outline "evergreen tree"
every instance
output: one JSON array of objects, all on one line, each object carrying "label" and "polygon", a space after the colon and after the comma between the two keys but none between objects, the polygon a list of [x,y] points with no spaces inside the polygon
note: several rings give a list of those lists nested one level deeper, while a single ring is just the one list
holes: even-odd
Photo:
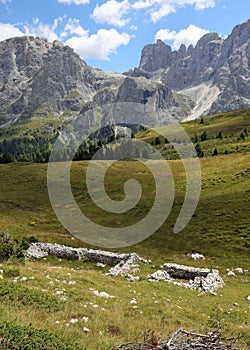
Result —
[{"label": "evergreen tree", "polygon": [[202,150],[200,143],[197,143],[195,147],[196,153],[199,158],[202,157],[204,157],[204,152]]},{"label": "evergreen tree", "polygon": [[217,156],[218,154],[218,150],[215,148],[213,152],[212,156]]},{"label": "evergreen tree", "polygon": [[201,134],[200,138],[201,142],[202,142],[206,141],[210,139],[209,134],[208,135],[207,131],[205,131]]}]

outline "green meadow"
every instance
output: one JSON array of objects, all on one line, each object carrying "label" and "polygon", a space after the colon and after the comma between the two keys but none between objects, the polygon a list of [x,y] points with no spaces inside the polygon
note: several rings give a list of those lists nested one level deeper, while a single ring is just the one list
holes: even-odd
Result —
[{"label": "green meadow", "polygon": [[[157,133],[146,129],[135,136],[154,145],[164,151],[175,180],[175,198],[170,214],[162,226],[149,238],[133,246],[117,249],[121,252],[135,252],[144,258],[152,260],[151,264],[140,264],[139,282],[129,282],[123,277],[112,278],[105,275],[109,267],[102,268],[88,262],[62,260],[52,257],[35,261],[20,262],[12,260],[1,263],[3,279],[0,279],[0,349],[2,339],[10,339],[3,349],[111,349],[116,345],[131,341],[143,341],[143,332],[155,330],[158,335],[165,337],[181,327],[200,332],[222,327],[226,336],[242,335],[240,349],[247,349],[250,345],[250,302],[246,299],[250,292],[250,229],[249,225],[250,189],[250,109],[246,109],[203,118],[202,122],[198,120],[182,124],[196,146],[199,142],[203,155],[200,159],[202,175],[202,187],[200,199],[196,210],[188,225],[179,233],[173,233],[173,229],[184,200],[186,179],[182,161],[175,158],[175,152],[164,139],[156,142]],[[64,244],[76,247],[90,247],[73,236],[60,224],[50,204],[47,188],[47,164],[13,162],[0,165],[1,198],[0,205],[2,234],[7,232],[12,240],[35,236],[38,240]],[[90,219],[99,224],[111,227],[122,227],[133,224],[145,217],[153,205],[155,193],[154,179],[146,165],[138,161],[116,161],[108,170],[105,179],[105,188],[112,199],[118,201],[124,199],[124,184],[128,179],[135,178],[142,184],[142,196],[136,207],[124,214],[112,214],[96,207],[89,196],[85,181],[87,161],[73,162],[71,170],[71,185],[74,196],[80,208]],[[219,290],[216,295],[200,293],[162,282],[152,283],[147,280],[147,275],[156,271],[166,262],[174,262],[192,266],[217,268],[225,283],[225,287]],[[116,297],[111,299],[100,298],[93,294],[92,289],[104,291]],[[188,256],[193,252],[202,253],[206,259],[195,261]],[[228,276],[228,269],[241,267],[245,273]],[[78,323],[69,323],[73,319],[78,319]],[[160,172],[165,175],[158,160]],[[18,277],[17,282],[13,282],[14,276]],[[84,332],[86,326],[91,332]],[[136,303],[129,303],[134,298]],[[219,153],[214,154],[215,147]],[[87,323],[82,319],[88,317]],[[165,131],[159,129],[160,134]]]}]

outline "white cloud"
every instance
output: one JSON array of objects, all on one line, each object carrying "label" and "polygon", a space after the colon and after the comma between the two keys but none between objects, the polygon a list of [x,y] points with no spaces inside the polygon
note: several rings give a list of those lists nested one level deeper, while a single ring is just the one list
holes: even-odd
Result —
[{"label": "white cloud", "polygon": [[153,1],[148,0],[144,1],[143,0],[139,0],[135,2],[132,6],[134,9],[139,9],[137,10],[143,9],[145,9],[149,8],[153,5]]},{"label": "white cloud", "polygon": [[[127,45],[133,36],[126,33],[119,33],[116,29],[112,28],[108,30],[106,29],[100,29],[94,34],[90,35],[88,30],[84,29],[80,24],[80,20],[73,18],[67,19],[65,16],[54,19],[53,24],[45,24],[41,22],[39,18],[34,18],[31,24],[24,23],[19,25],[20,29],[16,25],[0,23],[0,40],[4,40],[11,37],[27,35],[34,36],[45,37],[50,43],[61,38],[65,44],[71,47],[84,59],[94,59],[109,60],[109,56],[117,51],[118,47],[122,45]],[[133,27],[134,31],[137,28]]]},{"label": "white cloud", "polygon": [[83,59],[97,59],[108,60],[110,55],[116,52],[117,48],[122,45],[127,45],[132,37],[126,33],[121,33],[121,34],[114,29],[99,29],[97,33],[89,36],[85,35],[80,37],[76,36],[71,38],[66,41],[66,44],[73,48]]},{"label": "white cloud", "polygon": [[131,25],[129,28],[130,30],[135,31],[139,28],[135,25]]},{"label": "white cloud", "polygon": [[173,42],[172,46],[175,50],[179,48],[181,44],[185,44],[187,46],[191,45],[189,44],[195,45],[200,38],[204,35],[208,33],[208,31],[192,24],[185,29],[180,30],[179,32],[173,31],[171,31],[167,29],[162,29],[157,32],[155,36],[155,40],[160,39],[164,41],[171,41]]},{"label": "white cloud", "polygon": [[58,40],[58,36],[56,32],[57,29],[59,24],[62,23],[63,19],[64,18],[60,17],[55,19],[54,18],[53,24],[44,24],[37,18],[33,19],[33,24],[25,24],[23,25],[24,29],[26,35],[44,37],[49,41],[51,42],[55,40]]},{"label": "white cloud", "polygon": [[0,41],[5,40],[12,37],[23,36],[24,34],[20,29],[15,26],[11,24],[5,23],[0,23]]},{"label": "white cloud", "polygon": [[91,1],[89,0],[56,0],[60,3],[61,3],[69,5],[73,4],[76,5],[82,5],[87,4]]},{"label": "white cloud", "polygon": [[0,4],[1,3],[5,5],[7,5],[7,2],[10,2],[12,0],[0,0]]},{"label": "white cloud", "polygon": [[[88,34],[88,31],[83,28],[80,24],[80,22],[79,20],[74,18],[70,18],[66,24],[64,30],[66,32],[67,32],[72,35],[76,34],[76,35],[80,36],[84,36]],[[67,36],[67,33],[66,34]]]},{"label": "white cloud", "polygon": [[121,27],[127,24],[130,20],[130,19],[123,17],[131,10],[131,6],[128,1],[129,0],[125,0],[121,2],[117,2],[116,0],[108,0],[107,2],[101,5],[102,6],[96,5],[96,6],[93,12],[92,17],[95,21],[101,23],[105,23],[116,26]]},{"label": "white cloud", "polygon": [[132,5],[133,9],[139,10],[144,9],[148,9],[151,17],[152,22],[156,23],[161,19],[167,16],[171,13],[175,12],[180,8],[188,6],[194,6],[195,10],[202,10],[206,8],[210,8],[215,6],[218,0],[138,0]]},{"label": "white cloud", "polygon": [[167,16],[171,13],[174,13],[176,10],[174,6],[170,4],[162,4],[164,5],[160,6],[159,10],[153,11],[151,14],[151,18],[153,23],[159,22],[158,21],[162,18],[163,18]]}]

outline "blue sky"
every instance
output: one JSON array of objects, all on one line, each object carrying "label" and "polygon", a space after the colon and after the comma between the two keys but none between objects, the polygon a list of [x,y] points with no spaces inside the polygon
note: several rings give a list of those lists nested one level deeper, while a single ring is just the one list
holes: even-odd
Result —
[{"label": "blue sky", "polygon": [[229,35],[234,26],[243,22],[250,18],[250,0],[244,0],[104,0],[100,1],[86,0],[0,0],[0,41],[18,35],[30,35],[46,37],[49,41],[60,40],[74,48],[77,53],[89,64],[105,70],[122,72],[139,65],[141,50],[144,45],[155,42],[157,38],[161,39],[166,43],[177,49],[181,43],[195,45],[198,39],[207,32],[217,32],[224,38]]}]

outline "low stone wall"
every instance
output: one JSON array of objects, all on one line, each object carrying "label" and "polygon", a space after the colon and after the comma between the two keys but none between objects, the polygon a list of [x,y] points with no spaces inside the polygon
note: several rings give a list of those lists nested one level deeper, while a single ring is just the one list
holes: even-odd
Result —
[{"label": "low stone wall", "polygon": [[164,265],[164,269],[172,278],[176,278],[188,280],[194,280],[196,276],[197,277],[207,277],[207,276],[212,270],[205,268],[198,268],[182,265],[171,263],[173,264],[168,263]]},{"label": "low stone wall", "polygon": [[74,248],[63,245],[50,243],[43,243],[39,242],[37,243],[32,243],[26,252],[26,259],[34,258],[37,259],[45,257],[48,255],[53,255],[57,257],[63,259],[78,260],[85,259],[97,263],[101,263],[106,265],[113,266],[118,264],[122,262],[125,263],[128,261],[132,262],[138,261],[147,262],[147,260],[143,259],[134,253],[129,254],[125,254],[115,253],[103,250],[98,250],[83,248]]},{"label": "low stone wall", "polygon": [[[62,258],[74,260],[79,260],[84,259],[91,262],[111,266],[107,275],[114,277],[119,276],[126,276],[131,281],[138,281],[139,276],[130,275],[139,272],[139,267],[138,262],[148,263],[149,261],[142,258],[135,253],[125,254],[111,252],[107,251],[82,248],[74,248],[62,245],[49,243],[39,243],[32,243],[26,252],[26,258],[41,258],[52,255]],[[156,282],[163,281],[194,290],[205,292],[215,293],[220,288],[224,287],[224,282],[220,276],[218,270],[203,268],[198,268],[171,263],[171,264],[164,264],[164,270],[159,270],[147,277],[152,282]],[[182,280],[187,280],[187,282],[180,281]]]}]

